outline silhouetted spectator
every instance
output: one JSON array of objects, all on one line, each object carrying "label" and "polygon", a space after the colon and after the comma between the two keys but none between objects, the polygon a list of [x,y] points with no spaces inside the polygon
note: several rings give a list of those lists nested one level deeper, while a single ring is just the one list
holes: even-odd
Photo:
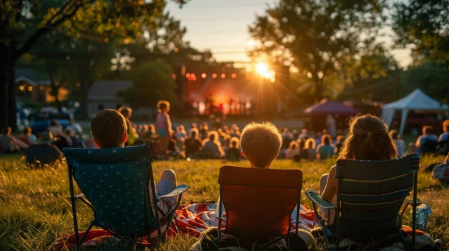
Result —
[{"label": "silhouetted spectator", "polygon": [[0,145],[3,150],[3,153],[13,153],[19,151],[20,149],[24,149],[23,150],[28,148],[27,144],[17,139],[11,135],[12,130],[11,126],[3,129],[1,134],[0,135]]},{"label": "silhouetted spectator", "polygon": [[239,140],[237,137],[233,137],[230,141],[230,146],[228,150],[227,148],[226,155],[226,159],[230,161],[239,161],[241,157],[241,152],[239,148]]},{"label": "silhouetted spectator", "polygon": [[51,164],[62,158],[63,156],[62,152],[54,145],[51,143],[54,143],[53,137],[51,132],[44,132],[40,134],[40,139],[36,141],[37,142],[29,146],[26,152],[26,160],[28,164],[31,164],[36,166],[40,164],[40,165]]},{"label": "silhouetted spectator", "polygon": [[218,140],[218,133],[215,131],[211,131],[213,132],[209,132],[209,136],[208,139],[204,140],[203,144],[203,148],[201,154],[203,158],[208,159],[215,159],[220,158],[224,156],[224,153],[220,143]]},{"label": "silhouetted spectator", "polygon": [[202,143],[201,139],[197,136],[198,132],[198,130],[194,128],[190,130],[190,137],[185,140],[184,145],[185,153],[188,158],[196,157],[198,154],[202,149]]}]

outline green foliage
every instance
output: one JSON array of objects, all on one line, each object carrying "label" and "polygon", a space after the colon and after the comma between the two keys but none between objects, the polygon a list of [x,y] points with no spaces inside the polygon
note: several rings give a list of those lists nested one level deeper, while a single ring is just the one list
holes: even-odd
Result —
[{"label": "green foliage", "polygon": [[[50,250],[55,240],[73,232],[71,209],[68,199],[69,191],[67,168],[65,164],[43,169],[31,170],[20,160],[20,156],[1,155],[0,160],[0,233],[0,250],[27,250],[31,251]],[[191,189],[187,191],[183,197],[183,204],[206,201],[216,201],[219,193],[218,176],[220,167],[225,164],[220,160],[196,161],[186,161],[160,161],[154,163],[153,168],[157,181],[164,169],[173,169],[177,175],[178,183],[191,185]],[[419,196],[421,200],[431,206],[433,214],[430,215],[428,229],[433,237],[442,239],[447,249],[449,246],[449,230],[447,226],[449,222],[449,191],[438,182],[432,180],[430,173],[419,173]],[[319,189],[319,180],[322,174],[328,172],[334,161],[294,163],[290,160],[277,160],[273,162],[272,168],[287,169],[301,169],[304,175],[303,191]],[[197,239],[187,236],[179,236],[175,238],[169,238],[167,243],[150,250],[159,251],[187,251]],[[112,240],[94,249],[111,251],[120,250],[134,250],[133,245],[124,241]],[[86,229],[92,218],[91,210],[79,203],[78,212],[78,217],[81,229]],[[435,159],[428,158],[422,161],[422,165],[441,162],[443,158]],[[324,250],[321,239],[317,239],[313,250]],[[306,196],[301,196],[301,203],[311,206]],[[247,162],[240,162],[240,166],[247,166]],[[145,250],[142,246],[135,250]],[[403,224],[409,224],[405,220]]]},{"label": "green foliage", "polygon": [[144,107],[147,108],[154,108],[159,100],[166,100],[174,104],[179,102],[175,94],[176,84],[172,78],[172,70],[170,66],[160,61],[156,61],[148,63],[143,63],[132,67],[130,71],[123,73],[123,78],[133,81],[134,86],[118,93],[118,96],[122,98],[134,108]]},{"label": "green foliage", "polygon": [[357,1],[337,0],[316,1],[312,0],[282,0],[268,8],[265,15],[259,16],[249,30],[251,36],[259,42],[259,46],[250,55],[256,57],[265,54],[275,61],[293,65],[304,75],[312,79],[315,99],[320,99],[329,85],[324,79],[333,80],[341,85],[341,79],[337,76],[327,77],[338,73],[347,66],[343,63],[355,60],[357,55],[364,46],[361,34],[370,41],[378,35],[377,31],[384,19],[382,12],[385,6],[385,0],[361,0]]},{"label": "green foliage", "polygon": [[396,37],[395,41],[398,46],[402,46],[413,45],[412,49],[415,63],[418,63],[427,60],[445,62],[449,61],[449,0],[410,0],[407,2],[399,2],[394,4],[394,9],[392,17],[393,21],[393,29],[396,33]]},{"label": "green foliage", "polygon": [[428,95],[437,100],[441,102],[448,103],[449,99],[449,63],[426,62],[417,66],[413,66],[406,71],[403,75],[403,80],[402,87],[406,94],[407,93],[411,92],[417,88],[419,88],[423,91]]},{"label": "green foliage", "polygon": [[370,49],[362,50],[359,60],[351,60],[345,63],[346,66],[344,70],[347,84],[344,89],[339,95],[339,99],[344,100],[367,102],[383,102],[387,103],[395,100],[401,97],[397,96],[400,86],[400,77],[401,71],[396,61],[382,45],[376,44],[378,45],[366,46]]}]

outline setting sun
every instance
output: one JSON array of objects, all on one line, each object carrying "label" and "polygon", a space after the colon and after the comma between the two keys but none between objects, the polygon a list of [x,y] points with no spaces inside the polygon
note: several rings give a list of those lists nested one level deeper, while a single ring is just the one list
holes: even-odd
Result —
[{"label": "setting sun", "polygon": [[271,82],[274,82],[274,78],[275,74],[273,70],[269,69],[268,65],[265,63],[261,62],[256,65],[256,70],[259,75],[265,78],[270,79]]},{"label": "setting sun", "polygon": [[261,62],[257,64],[256,67],[257,72],[262,76],[267,78],[270,77],[270,73],[268,67],[266,63]]}]

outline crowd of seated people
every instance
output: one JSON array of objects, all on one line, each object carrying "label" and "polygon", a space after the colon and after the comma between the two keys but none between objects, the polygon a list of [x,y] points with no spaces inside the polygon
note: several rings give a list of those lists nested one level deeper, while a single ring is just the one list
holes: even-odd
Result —
[{"label": "crowd of seated people", "polygon": [[0,137],[0,153],[6,154],[9,153],[22,153],[27,163],[34,166],[52,164],[63,158],[62,148],[70,147],[73,148],[84,148],[82,129],[80,125],[73,120],[71,120],[70,124],[64,128],[57,121],[53,119],[45,132],[41,132],[38,136],[34,135],[31,127],[25,127],[23,130],[21,135],[16,138],[12,134],[12,128],[8,127],[1,130]]},{"label": "crowd of seated people", "polygon": [[344,139],[342,135],[338,136],[334,142],[331,136],[324,131],[315,134],[313,132],[309,135],[306,129],[302,129],[300,135],[295,128],[291,133],[287,127],[282,130],[282,141],[281,150],[278,158],[282,158],[291,159],[295,161],[308,160],[306,161],[323,160],[334,157],[338,152],[337,144],[341,145]]}]

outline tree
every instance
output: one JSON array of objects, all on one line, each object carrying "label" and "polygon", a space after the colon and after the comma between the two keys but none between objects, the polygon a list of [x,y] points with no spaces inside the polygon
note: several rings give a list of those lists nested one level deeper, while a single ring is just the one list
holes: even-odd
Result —
[{"label": "tree", "polygon": [[160,61],[156,61],[148,63],[143,63],[131,68],[131,70],[124,73],[123,78],[133,81],[133,86],[125,90],[118,93],[119,97],[123,98],[125,102],[129,103],[131,107],[136,108],[144,107],[145,108],[154,108],[159,100],[166,100],[172,103],[176,104],[179,102],[175,94],[176,85],[172,77],[172,69],[169,65]]},{"label": "tree", "polygon": [[395,44],[402,47],[412,45],[412,55],[417,66],[420,62],[429,61],[445,62],[449,61],[449,0],[410,0],[407,2],[399,2],[394,4],[394,9],[392,17],[393,21],[392,29],[396,33]]},{"label": "tree", "polygon": [[[15,83],[14,82],[16,61],[23,55],[30,50],[35,43],[44,35],[51,31],[59,30],[68,36],[77,37],[89,37],[100,40],[106,43],[113,38],[118,37],[132,40],[143,35],[140,26],[143,22],[146,26],[154,25],[153,17],[161,15],[166,3],[162,1],[155,1],[149,2],[140,0],[124,1],[96,0],[68,0],[62,1],[40,0],[5,0],[0,2],[0,56],[0,102],[0,127],[11,126],[15,129],[16,125]],[[187,0],[174,0],[182,5]]]},{"label": "tree", "polygon": [[396,46],[400,47],[411,46],[412,50],[413,63],[409,69],[403,75],[403,81],[402,86],[408,93],[417,88],[421,89],[429,95],[441,101],[446,102],[449,100],[449,20],[449,0],[410,0],[407,2],[399,2],[394,5],[393,20],[393,29],[396,35],[395,42]]},{"label": "tree", "polygon": [[[309,77],[314,83],[313,95],[316,102],[324,96],[324,91],[329,90],[326,80],[331,78],[330,76],[341,70],[344,62],[355,60],[358,53],[363,46],[361,33],[367,40],[375,38],[384,19],[382,12],[385,6],[385,0],[280,0],[278,4],[268,8],[265,15],[259,16],[249,29],[250,35],[259,42],[257,47],[250,54],[253,58],[265,54],[275,61],[293,65],[300,73]],[[334,76],[333,79],[340,79]]]},{"label": "tree", "polygon": [[407,71],[403,73],[403,78],[402,87],[406,93],[410,93],[417,88],[419,88],[427,94],[441,102],[448,103],[449,99],[449,63],[431,62],[426,62],[416,66],[411,66]]},{"label": "tree", "polygon": [[344,70],[347,84],[339,96],[339,99],[346,100],[368,102],[376,101],[377,102],[389,102],[400,98],[401,80],[400,82],[402,70],[399,67],[397,62],[387,50],[380,44],[374,44],[365,46],[366,49],[361,51],[359,60],[352,61],[344,63],[346,66]]}]

